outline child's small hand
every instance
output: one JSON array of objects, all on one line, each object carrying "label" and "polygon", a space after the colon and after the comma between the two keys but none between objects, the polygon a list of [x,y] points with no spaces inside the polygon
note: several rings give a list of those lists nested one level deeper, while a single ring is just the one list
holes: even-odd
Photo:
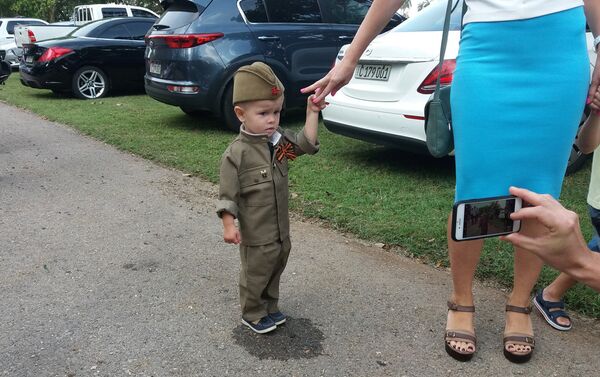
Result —
[{"label": "child's small hand", "polygon": [[314,94],[308,97],[307,102],[307,112],[312,112],[317,113],[324,109],[328,104],[324,99],[317,103],[313,103],[312,99],[316,97],[315,96]]},{"label": "child's small hand", "polygon": [[231,226],[226,226],[224,229],[224,233],[223,237],[225,242],[231,244],[239,244],[241,241],[241,236],[239,231],[235,225]]}]

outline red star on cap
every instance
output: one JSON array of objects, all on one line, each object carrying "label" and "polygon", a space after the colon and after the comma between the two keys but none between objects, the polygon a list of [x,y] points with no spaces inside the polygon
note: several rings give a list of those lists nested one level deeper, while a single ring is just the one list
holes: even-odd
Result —
[{"label": "red star on cap", "polygon": [[274,87],[271,88],[272,94],[274,96],[278,95],[281,91],[281,90],[274,86]]}]

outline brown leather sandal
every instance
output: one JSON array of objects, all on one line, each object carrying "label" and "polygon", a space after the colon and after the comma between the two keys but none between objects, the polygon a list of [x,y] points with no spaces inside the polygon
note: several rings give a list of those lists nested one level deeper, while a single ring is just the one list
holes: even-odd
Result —
[{"label": "brown leather sandal", "polygon": [[[505,333],[503,340],[503,348],[504,356],[510,361],[514,363],[523,363],[528,361],[531,359],[535,345],[535,340],[533,335],[520,333],[513,333]],[[507,304],[505,310],[508,311],[520,313],[528,315],[532,312],[532,307],[520,307]],[[529,346],[531,350],[524,352],[512,352],[507,349],[508,344],[511,344],[515,346]]]},{"label": "brown leather sandal", "polygon": [[[450,356],[459,361],[467,361],[472,358],[476,350],[476,337],[473,332],[466,330],[455,330],[451,329],[445,331],[445,350]],[[458,305],[448,300],[448,310],[463,312],[475,312],[475,306],[464,306]],[[473,346],[468,346],[463,350],[455,348],[450,345],[450,341],[471,343]]]}]

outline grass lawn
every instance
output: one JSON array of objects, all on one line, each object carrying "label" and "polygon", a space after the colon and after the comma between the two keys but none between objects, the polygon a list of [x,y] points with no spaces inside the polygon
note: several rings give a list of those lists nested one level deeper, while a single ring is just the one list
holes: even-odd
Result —
[{"label": "grass lawn", "polygon": [[[303,157],[291,163],[290,190],[294,194],[290,204],[292,209],[307,218],[321,219],[333,228],[350,232],[363,239],[384,243],[401,252],[436,266],[448,266],[445,232],[447,217],[453,200],[454,174],[453,160],[416,155],[369,144],[333,134],[322,127],[320,131],[321,151],[313,157]],[[66,97],[56,97],[50,91],[27,88],[21,85],[15,72],[0,90],[0,100],[15,106],[27,109],[48,119],[69,125],[86,134],[125,150],[217,183],[220,155],[235,135],[223,129],[217,120],[209,116],[193,117],[186,115],[178,108],[162,104],[145,95],[118,96],[92,101],[84,101]],[[479,278],[493,280],[509,286],[512,279],[512,249],[507,245],[494,240],[486,243],[477,274]],[[582,170],[566,178],[561,203],[579,213],[585,237],[590,237],[592,230],[586,208],[586,197],[590,171],[589,162]],[[566,299],[570,308],[591,316],[600,317],[600,297],[590,289],[579,285],[570,291]],[[302,125],[304,114],[297,112],[282,119],[282,126],[299,129]],[[557,275],[552,269],[544,269],[539,283],[542,287]]]}]

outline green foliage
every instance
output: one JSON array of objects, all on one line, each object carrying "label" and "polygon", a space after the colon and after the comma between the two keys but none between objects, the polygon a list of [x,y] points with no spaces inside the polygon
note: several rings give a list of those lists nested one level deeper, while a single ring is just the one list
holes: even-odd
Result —
[{"label": "green foliage", "polygon": [[[333,228],[352,233],[363,239],[385,243],[391,249],[439,267],[448,267],[446,232],[446,224],[454,193],[454,163],[452,159],[435,159],[377,146],[333,134],[321,126],[319,135],[322,149],[314,156],[299,158],[291,163],[290,177],[291,207],[294,212],[308,218],[318,219]],[[195,117],[186,116],[180,109],[157,102],[145,95],[116,96],[94,101],[87,101],[55,96],[49,91],[32,89],[20,85],[17,73],[9,78],[6,86],[0,86],[0,100],[32,111],[50,120],[70,125],[82,132],[120,148],[158,162],[204,178],[217,184],[220,155],[235,135],[224,130],[217,119],[205,114]],[[513,274],[513,252],[510,246],[495,239],[486,242],[477,272],[478,278],[496,281],[507,286],[511,285]],[[580,172],[566,178],[561,198],[562,203],[579,214],[585,238],[591,237],[592,230],[585,202],[591,165],[587,164]],[[600,317],[600,297],[589,289],[579,287],[569,291],[565,298],[570,308],[592,316]],[[303,122],[303,111],[285,114],[283,126],[298,130]],[[557,275],[556,271],[545,267],[539,282],[540,287],[546,285]]]},{"label": "green foliage", "polygon": [[[72,14],[74,7],[80,5],[104,3],[100,0],[0,0],[0,17],[16,16],[31,17],[43,19],[49,22],[62,21],[68,21]],[[148,0],[124,0],[120,1],[114,0],[105,2],[111,2],[146,7],[160,14],[162,9],[158,1]]]}]

